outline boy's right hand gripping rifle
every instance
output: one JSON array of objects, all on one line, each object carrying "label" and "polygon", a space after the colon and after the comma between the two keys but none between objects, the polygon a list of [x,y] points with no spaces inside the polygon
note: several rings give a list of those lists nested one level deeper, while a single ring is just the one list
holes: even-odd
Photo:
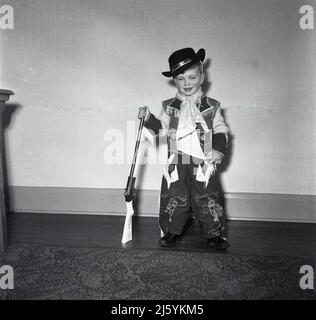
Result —
[{"label": "boy's right hand gripping rifle", "polygon": [[144,116],[140,120],[135,148],[134,153],[133,159],[130,172],[124,194],[125,198],[126,206],[126,214],[123,233],[121,242],[124,244],[132,240],[132,218],[134,211],[133,203],[135,196],[136,192],[135,187],[135,183],[136,177],[134,177],[134,171],[135,169],[138,150],[139,148],[141,135],[144,124]]}]

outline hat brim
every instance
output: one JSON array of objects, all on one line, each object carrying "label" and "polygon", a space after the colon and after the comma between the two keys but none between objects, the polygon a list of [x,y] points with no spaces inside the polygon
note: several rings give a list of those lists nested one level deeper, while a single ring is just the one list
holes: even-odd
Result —
[{"label": "hat brim", "polygon": [[163,75],[166,77],[174,77],[183,72],[190,67],[196,63],[201,61],[202,62],[204,61],[205,57],[205,51],[202,47],[201,49],[199,49],[194,58],[192,61],[184,65],[179,68],[174,72],[168,71],[162,72],[162,76]]}]

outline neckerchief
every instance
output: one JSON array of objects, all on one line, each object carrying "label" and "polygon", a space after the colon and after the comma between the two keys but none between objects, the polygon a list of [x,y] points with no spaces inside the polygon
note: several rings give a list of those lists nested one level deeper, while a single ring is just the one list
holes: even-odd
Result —
[{"label": "neckerchief", "polygon": [[176,96],[181,102],[180,109],[179,121],[176,134],[177,148],[178,150],[190,155],[201,159],[205,159],[205,157],[200,145],[200,144],[196,130],[196,124],[200,123],[202,127],[205,132],[209,132],[208,127],[197,105],[201,104],[201,100],[203,93],[201,87],[196,93],[190,96],[186,96],[178,92]]}]

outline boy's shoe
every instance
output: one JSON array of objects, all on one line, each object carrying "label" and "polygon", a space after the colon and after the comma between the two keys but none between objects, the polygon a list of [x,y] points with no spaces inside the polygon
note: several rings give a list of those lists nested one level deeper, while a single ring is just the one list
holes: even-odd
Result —
[{"label": "boy's shoe", "polygon": [[220,236],[215,237],[210,239],[207,239],[209,246],[213,247],[218,250],[224,250],[228,248],[228,243],[226,239]]},{"label": "boy's shoe", "polygon": [[180,236],[174,234],[168,233],[162,237],[159,241],[160,246],[165,247],[170,247],[176,245],[180,240]]}]

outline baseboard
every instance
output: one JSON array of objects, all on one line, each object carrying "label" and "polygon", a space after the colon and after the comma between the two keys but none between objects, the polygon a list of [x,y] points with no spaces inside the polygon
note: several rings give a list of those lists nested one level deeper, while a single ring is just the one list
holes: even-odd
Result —
[{"label": "baseboard", "polygon": [[[125,202],[122,189],[74,188],[52,187],[34,187],[12,186],[7,188],[7,210],[13,212],[55,213],[68,214],[89,214],[112,215],[125,215]],[[308,195],[276,194],[251,193],[225,193],[226,204],[226,208],[228,219],[239,220],[276,221],[289,222],[297,222],[316,223],[316,195]],[[158,217],[159,197],[159,191],[155,190],[140,190],[138,194],[139,201],[137,214],[140,216],[154,217]]]}]

